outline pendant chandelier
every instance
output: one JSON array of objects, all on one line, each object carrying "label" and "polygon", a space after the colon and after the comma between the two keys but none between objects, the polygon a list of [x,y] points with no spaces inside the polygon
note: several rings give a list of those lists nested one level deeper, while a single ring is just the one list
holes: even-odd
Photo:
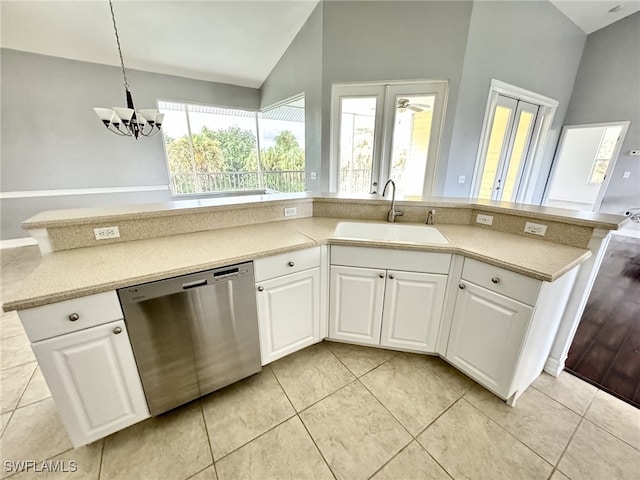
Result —
[{"label": "pendant chandelier", "polygon": [[126,74],[113,7],[112,1],[109,2],[114,29],[125,87],[127,108],[119,107],[107,108],[95,107],[94,110],[100,119],[108,130],[121,136],[131,136],[137,139],[142,136],[146,137],[155,135],[160,131],[164,114],[158,113],[156,109],[149,109],[135,110]]}]

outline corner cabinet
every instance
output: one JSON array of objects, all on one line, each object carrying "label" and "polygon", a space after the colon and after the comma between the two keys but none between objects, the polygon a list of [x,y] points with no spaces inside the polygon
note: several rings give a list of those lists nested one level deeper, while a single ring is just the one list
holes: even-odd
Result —
[{"label": "corner cabinet", "polygon": [[445,358],[453,365],[505,400],[512,405],[540,373],[548,356],[566,301],[575,280],[576,269],[552,283],[544,282],[471,259],[466,258],[458,288]]},{"label": "corner cabinet", "polygon": [[329,338],[337,340],[372,345],[379,345],[405,350],[434,353],[442,315],[450,258],[449,254],[350,247],[331,247],[331,265]]},{"label": "corner cabinet", "polygon": [[122,317],[116,292],[101,294],[62,302],[19,312],[26,330],[33,342],[32,347],[72,443],[76,447],[84,445],[113,433],[149,417],[149,412],[124,321],[110,319],[114,314]]},{"label": "corner cabinet", "polygon": [[256,289],[262,365],[265,365],[305,347],[321,341],[324,336],[321,326],[321,311],[320,299],[322,287],[321,248],[318,247],[255,260],[254,264],[256,279]]}]

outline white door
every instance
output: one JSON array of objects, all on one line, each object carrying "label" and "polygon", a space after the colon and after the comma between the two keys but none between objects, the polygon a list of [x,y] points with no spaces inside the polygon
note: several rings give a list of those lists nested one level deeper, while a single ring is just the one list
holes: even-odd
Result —
[{"label": "white door", "polygon": [[586,125],[565,126],[562,131],[551,175],[543,199],[543,205],[580,210],[598,211],[605,193],[628,128],[630,122],[620,122]]},{"label": "white door", "polygon": [[334,85],[332,96],[331,138],[332,148],[332,160],[331,190],[346,193],[380,193],[385,182],[390,178],[395,180],[399,195],[431,195],[434,183],[443,115],[448,83],[441,81],[390,84]]},{"label": "white door", "polygon": [[502,95],[498,95],[491,116],[490,133],[484,146],[481,161],[483,166],[478,186],[477,198],[508,201],[516,201],[527,160],[532,147],[536,125],[540,125],[537,119],[540,106]]},{"label": "white door", "polygon": [[431,353],[435,353],[438,330],[441,318],[446,287],[447,275],[442,275],[406,272],[388,271],[386,284],[380,345]]},{"label": "white door", "polygon": [[352,267],[330,266],[330,310],[329,335],[331,339],[350,341],[357,343],[379,345],[380,341],[380,331],[385,283],[385,270]]},{"label": "white door", "polygon": [[258,283],[257,302],[260,336],[262,365],[265,365],[295,351],[320,341],[320,312],[319,307],[320,285],[320,268],[307,270]]},{"label": "white door", "polygon": [[480,383],[505,399],[510,395],[509,390],[528,323],[534,308],[470,283],[462,282],[459,285],[465,288],[458,290],[446,356],[447,360]]},{"label": "white door", "polygon": [[52,394],[63,422],[75,447],[89,443],[149,417],[149,412],[123,319],[115,322],[33,343],[32,347]]}]

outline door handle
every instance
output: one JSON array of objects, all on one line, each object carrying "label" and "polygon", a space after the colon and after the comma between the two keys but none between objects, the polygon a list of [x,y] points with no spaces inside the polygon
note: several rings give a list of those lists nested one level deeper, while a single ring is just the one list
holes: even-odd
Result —
[{"label": "door handle", "polygon": [[207,285],[208,281],[207,279],[200,279],[190,282],[184,283],[182,286],[183,290],[184,290],[201,286]]}]

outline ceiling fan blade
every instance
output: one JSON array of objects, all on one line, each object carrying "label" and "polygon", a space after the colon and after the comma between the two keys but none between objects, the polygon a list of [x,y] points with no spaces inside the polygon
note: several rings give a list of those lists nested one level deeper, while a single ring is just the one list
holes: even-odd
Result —
[{"label": "ceiling fan blade", "polygon": [[407,108],[415,112],[422,112],[423,110],[423,109],[418,107],[414,105],[408,105]]}]

